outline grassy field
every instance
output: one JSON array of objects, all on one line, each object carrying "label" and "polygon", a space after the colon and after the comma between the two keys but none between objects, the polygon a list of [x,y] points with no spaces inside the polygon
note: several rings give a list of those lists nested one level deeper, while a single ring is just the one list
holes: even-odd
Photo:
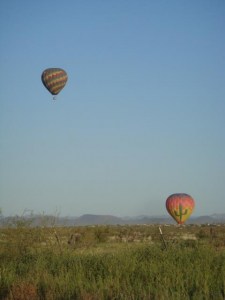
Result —
[{"label": "grassy field", "polygon": [[210,299],[221,300],[225,299],[225,225],[217,226],[161,226],[163,237],[159,231],[159,227],[155,225],[127,226],[62,227],[40,227],[34,228],[22,223],[15,226],[0,228],[0,299],[62,299],[85,299],[89,300],[98,299],[157,299],[175,299],[179,300],[192,299]]}]

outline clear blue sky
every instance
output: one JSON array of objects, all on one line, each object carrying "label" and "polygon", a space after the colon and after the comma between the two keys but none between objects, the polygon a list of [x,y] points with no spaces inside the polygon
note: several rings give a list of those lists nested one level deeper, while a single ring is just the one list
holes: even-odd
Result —
[{"label": "clear blue sky", "polygon": [[[165,200],[171,193],[182,192],[190,194],[196,201],[195,215],[201,215],[225,212],[225,0],[193,0],[187,1],[111,0],[25,1],[15,1],[2,0],[0,6],[0,82],[1,86],[0,93],[0,206],[4,215],[22,214],[24,210],[31,210],[35,213],[58,213],[62,216],[78,216],[86,213],[130,216],[142,214],[153,215],[166,215]],[[60,67],[67,71],[69,78],[67,85],[54,102],[41,81],[41,72],[48,67]]]}]

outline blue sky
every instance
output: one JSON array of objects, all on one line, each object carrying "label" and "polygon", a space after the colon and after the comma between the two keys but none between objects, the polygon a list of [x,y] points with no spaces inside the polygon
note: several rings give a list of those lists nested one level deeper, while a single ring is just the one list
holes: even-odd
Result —
[{"label": "blue sky", "polygon": [[[4,215],[22,214],[25,209],[38,213],[56,213],[62,215],[78,216],[86,213],[130,216],[142,214],[153,215],[166,215],[165,200],[171,193],[182,192],[190,194],[196,201],[195,215],[201,215],[225,212],[225,27],[225,4],[224,0],[208,1],[149,1],[145,0],[83,1],[10,1],[2,0],[0,6],[0,64],[0,140],[1,146],[0,167],[0,206]],[[69,81],[55,102],[41,83],[41,72],[48,67],[59,67],[67,70]]]}]

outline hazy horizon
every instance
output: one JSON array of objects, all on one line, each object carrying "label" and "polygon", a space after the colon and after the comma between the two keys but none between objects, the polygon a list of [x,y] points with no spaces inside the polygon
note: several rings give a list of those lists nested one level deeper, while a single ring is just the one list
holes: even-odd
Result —
[{"label": "hazy horizon", "polygon": [[[105,214],[95,213],[95,214],[88,212],[78,215],[66,214],[68,215],[63,215],[59,212],[48,213],[48,214],[43,211],[41,212],[37,212],[29,210],[24,210],[20,215],[18,214],[4,215],[2,211],[0,216],[5,217],[22,217],[43,216],[49,216],[63,218],[78,218],[84,216],[111,216],[121,218],[139,218],[143,217],[164,218],[164,217],[173,219],[172,218],[167,211],[161,214],[150,214],[152,213],[140,214],[126,215],[120,214],[109,214],[111,213]],[[198,215],[193,213],[190,217],[190,220],[193,216],[195,218],[207,216],[225,216],[225,212],[217,212],[210,214],[200,214]]]}]

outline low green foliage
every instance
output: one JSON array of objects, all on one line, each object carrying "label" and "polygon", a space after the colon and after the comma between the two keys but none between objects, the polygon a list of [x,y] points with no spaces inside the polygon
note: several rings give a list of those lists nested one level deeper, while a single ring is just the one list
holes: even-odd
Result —
[{"label": "low green foliage", "polygon": [[[13,299],[60,299],[82,299],[86,300],[103,299],[175,299],[208,299],[223,300],[225,296],[225,256],[224,245],[221,241],[218,249],[218,239],[224,236],[225,227],[218,228],[215,236],[216,244],[209,231],[207,240],[207,227],[204,234],[200,234],[204,239],[194,239],[193,234],[198,234],[200,228],[184,227],[168,227],[163,228],[167,245],[166,250],[162,245],[157,226],[117,226],[97,227],[63,228],[2,228],[0,232],[0,299],[8,300]],[[193,239],[181,239],[182,235]]]}]

